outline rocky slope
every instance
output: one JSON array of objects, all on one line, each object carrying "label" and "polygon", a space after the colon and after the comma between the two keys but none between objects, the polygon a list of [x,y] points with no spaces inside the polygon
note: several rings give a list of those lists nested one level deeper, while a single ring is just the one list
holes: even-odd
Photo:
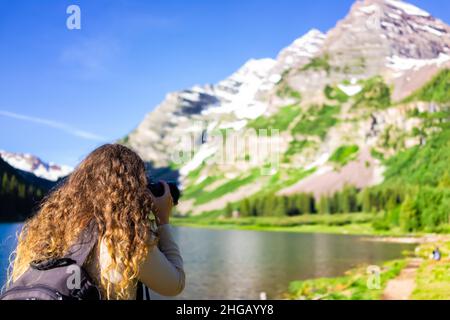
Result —
[{"label": "rocky slope", "polygon": [[[284,194],[299,192],[312,192],[318,196],[336,191],[347,183],[363,188],[383,181],[383,166],[381,160],[409,147],[426,142],[420,134],[421,120],[409,115],[413,112],[437,112],[446,105],[426,102],[407,102],[403,100],[423,86],[440,71],[450,67],[450,27],[426,12],[403,1],[391,0],[366,0],[355,2],[347,16],[326,34],[313,30],[283,49],[276,59],[251,60],[228,78],[214,85],[196,86],[188,90],[172,93],[121,142],[136,150],[144,159],[157,167],[171,166],[180,172],[185,195],[180,212],[198,213],[222,208],[229,202],[234,202],[258,192],[273,192]],[[276,147],[263,154],[257,161],[253,161],[252,142],[242,143],[250,129],[269,129],[279,129]],[[222,140],[216,137],[227,130],[236,133],[238,143],[234,147],[233,161],[224,161],[223,156],[230,156],[230,151],[222,152]],[[264,170],[268,164],[274,164],[269,170]]]}]

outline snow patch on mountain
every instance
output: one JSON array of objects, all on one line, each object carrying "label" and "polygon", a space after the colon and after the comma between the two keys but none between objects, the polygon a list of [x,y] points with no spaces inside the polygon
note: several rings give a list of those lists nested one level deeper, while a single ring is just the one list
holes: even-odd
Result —
[{"label": "snow patch on mountain", "polygon": [[207,109],[203,111],[203,115],[218,114],[227,114],[234,113],[240,119],[252,117],[256,110],[260,110],[261,106],[255,103],[255,96],[260,91],[269,90],[273,87],[274,83],[271,84],[266,82],[269,73],[275,65],[276,61],[272,59],[261,59],[257,60],[253,59],[247,62],[242,68],[228,78],[220,82],[217,86],[217,91],[224,100],[219,106]]},{"label": "snow patch on mountain", "polygon": [[387,67],[397,71],[416,70],[428,65],[435,65],[440,66],[450,60],[450,56],[446,54],[441,53],[436,59],[418,59],[406,58],[397,56],[387,57]]},{"label": "snow patch on mountain", "polygon": [[377,5],[373,4],[372,5],[360,7],[359,10],[364,13],[367,14],[372,14],[378,12],[379,8]]},{"label": "snow patch on mountain", "polygon": [[190,172],[196,169],[208,158],[213,155],[217,152],[217,148],[213,146],[211,146],[203,145],[200,149],[188,163],[183,166],[180,170],[180,174],[184,176],[188,175],[189,173]]},{"label": "snow patch on mountain", "polygon": [[353,96],[357,94],[362,90],[362,86],[360,85],[349,85],[339,84],[338,87],[341,90],[346,94],[349,96]]},{"label": "snow patch on mountain", "polygon": [[430,15],[429,13],[411,4],[398,0],[386,0],[387,3],[401,10],[407,14],[410,15],[429,17]]}]

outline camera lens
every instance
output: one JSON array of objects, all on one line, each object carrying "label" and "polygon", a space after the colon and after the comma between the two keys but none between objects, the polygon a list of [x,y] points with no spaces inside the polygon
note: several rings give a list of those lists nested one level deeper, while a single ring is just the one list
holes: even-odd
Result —
[{"label": "camera lens", "polygon": [[[164,195],[164,186],[161,182],[157,182],[155,183],[149,183],[148,186],[149,189],[155,197],[160,197]],[[176,184],[176,183],[171,182],[167,182],[169,187],[170,192],[174,205],[177,205],[181,194],[179,189]]]}]

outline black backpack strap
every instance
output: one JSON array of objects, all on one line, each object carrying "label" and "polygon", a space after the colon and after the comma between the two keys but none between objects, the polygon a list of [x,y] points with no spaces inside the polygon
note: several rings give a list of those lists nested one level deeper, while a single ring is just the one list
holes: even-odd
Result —
[{"label": "black backpack strap", "polygon": [[98,241],[98,233],[96,225],[92,222],[80,235],[78,240],[75,244],[71,246],[66,256],[66,257],[74,260],[79,266],[83,266],[87,258],[95,245]]},{"label": "black backpack strap", "polygon": [[141,282],[139,281],[137,285],[136,298],[136,300],[151,300],[149,288]]}]

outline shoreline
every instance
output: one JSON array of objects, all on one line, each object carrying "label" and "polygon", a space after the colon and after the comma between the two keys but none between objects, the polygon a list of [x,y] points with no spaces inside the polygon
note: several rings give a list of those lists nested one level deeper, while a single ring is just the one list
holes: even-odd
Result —
[{"label": "shoreline", "polygon": [[242,225],[230,223],[213,223],[201,222],[183,221],[178,218],[172,223],[173,226],[214,230],[238,230],[247,231],[270,232],[303,233],[308,234],[315,233],[340,235],[361,236],[363,241],[410,244],[421,244],[439,241],[440,240],[450,240],[450,235],[442,234],[430,234],[422,233],[408,234],[397,231],[390,232],[374,230],[369,224],[352,224],[341,226],[317,225],[305,225],[284,227],[274,226],[248,225]]},{"label": "shoreline", "polygon": [[[420,244],[431,243],[441,241],[450,241],[450,234],[422,233],[407,234],[397,231],[382,231],[374,230],[369,223],[351,224],[340,226],[332,226],[323,224],[309,225],[285,226],[276,226],[252,224],[222,223],[223,221],[218,220],[211,223],[208,221],[182,221],[186,218],[172,218],[171,224],[176,227],[182,227],[203,229],[216,230],[237,230],[246,231],[269,232],[298,233],[312,234],[310,233],[342,235],[357,236],[362,237],[362,241],[380,242],[406,244]],[[18,222],[0,221],[0,225],[20,224],[24,222]]]}]

